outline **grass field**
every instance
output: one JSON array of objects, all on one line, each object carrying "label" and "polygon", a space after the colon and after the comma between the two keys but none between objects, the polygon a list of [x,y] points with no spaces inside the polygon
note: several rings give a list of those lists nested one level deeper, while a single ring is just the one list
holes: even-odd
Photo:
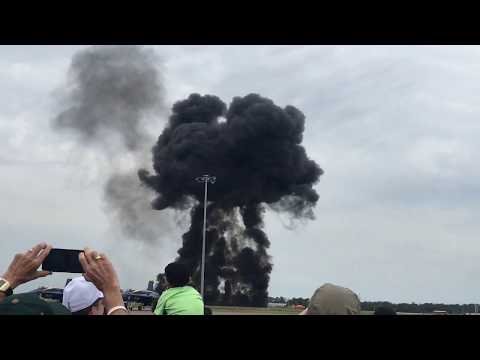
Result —
[{"label": "grass field", "polygon": [[[300,314],[301,310],[294,309],[290,307],[280,308],[263,308],[241,307],[234,307],[214,306],[210,306],[214,315],[295,315]],[[370,311],[362,311],[362,315],[370,315],[374,313]]]},{"label": "grass field", "polygon": [[289,307],[285,308],[266,308],[244,307],[216,306],[208,306],[212,309],[213,315],[295,315],[301,312],[301,310],[294,309]]}]

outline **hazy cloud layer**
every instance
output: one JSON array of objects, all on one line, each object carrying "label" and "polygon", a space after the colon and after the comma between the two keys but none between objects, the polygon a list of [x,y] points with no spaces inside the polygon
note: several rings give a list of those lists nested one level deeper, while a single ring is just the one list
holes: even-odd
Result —
[{"label": "hazy cloud layer", "polygon": [[[166,98],[169,105],[193,92],[214,94],[229,102],[233,96],[257,92],[283,106],[290,104],[302,110],[306,116],[304,143],[308,154],[326,171],[316,189],[321,196],[315,211],[317,219],[287,231],[288,218],[269,212],[266,223],[274,262],[270,291],[273,296],[308,296],[323,282],[332,282],[351,287],[364,299],[414,302],[479,302],[472,281],[480,275],[477,213],[480,178],[479,162],[480,104],[476,98],[480,88],[480,46],[304,46],[155,46],[164,61]],[[89,245],[109,252],[119,267],[124,287],[142,287],[175,256],[185,224],[171,233],[172,245],[161,249],[114,241],[115,236],[103,211],[101,167],[90,166],[92,154],[87,150],[81,157],[73,152],[74,139],[51,132],[49,121],[54,113],[52,106],[53,91],[62,82],[73,55],[81,46],[1,46],[0,51],[0,204],[1,269],[7,265],[11,255],[44,239],[57,246],[74,248]],[[65,277],[55,275],[44,283],[61,286]],[[158,120],[160,130],[165,120],[163,114]],[[82,179],[74,174],[82,171]]]}]

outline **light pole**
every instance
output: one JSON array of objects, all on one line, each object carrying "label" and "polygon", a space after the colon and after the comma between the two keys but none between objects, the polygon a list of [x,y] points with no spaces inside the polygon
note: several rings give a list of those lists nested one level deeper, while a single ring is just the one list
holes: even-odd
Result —
[{"label": "light pole", "polygon": [[207,201],[208,183],[214,184],[216,180],[216,177],[207,174],[194,179],[198,182],[202,182],[205,184],[204,199],[204,210],[203,233],[202,251],[201,266],[201,295],[204,300],[204,289],[205,267],[205,251],[206,245],[205,247],[206,241],[206,217]]}]

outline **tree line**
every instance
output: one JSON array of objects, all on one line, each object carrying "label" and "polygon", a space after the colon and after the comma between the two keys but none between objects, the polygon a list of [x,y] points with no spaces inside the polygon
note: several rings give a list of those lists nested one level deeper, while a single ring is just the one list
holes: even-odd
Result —
[{"label": "tree line", "polygon": [[362,310],[369,311],[374,311],[377,307],[386,305],[392,307],[397,313],[401,312],[410,313],[431,313],[434,311],[445,311],[451,314],[457,314],[474,313],[476,309],[475,308],[475,304],[455,304],[433,303],[425,303],[421,304],[411,303],[401,303],[397,304],[388,302],[361,302]]},{"label": "tree line", "polygon": [[[399,304],[383,301],[365,301],[360,303],[363,311],[375,311],[375,309],[381,306],[388,306],[394,309],[398,313],[431,313],[435,311],[445,311],[451,314],[456,314],[475,313],[475,304],[455,304],[433,303],[425,303],[421,304],[411,303],[397,303]],[[310,299],[308,298],[296,297],[288,299],[284,297],[269,297],[269,303],[285,303],[287,306],[300,305],[307,307]]]}]

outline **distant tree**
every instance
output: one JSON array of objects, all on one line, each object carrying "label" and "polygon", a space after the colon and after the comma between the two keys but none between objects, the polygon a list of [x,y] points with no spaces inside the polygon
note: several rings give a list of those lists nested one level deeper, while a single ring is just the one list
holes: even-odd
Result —
[{"label": "distant tree", "polygon": [[411,303],[402,303],[396,304],[388,302],[369,302],[365,301],[361,303],[362,310],[369,311],[374,311],[379,307],[387,305],[391,307],[398,313],[431,313],[434,311],[445,311],[450,314],[463,314],[475,311],[475,304],[455,304],[433,303],[425,303],[421,304]]},{"label": "distant tree", "polygon": [[269,297],[268,300],[269,303],[273,303],[276,304],[281,303],[285,303],[287,302],[285,298],[283,297]]},{"label": "distant tree", "polygon": [[308,308],[309,300],[308,298],[292,298],[288,300],[287,303],[288,306],[297,305],[302,305]]},{"label": "distant tree", "polygon": [[392,306],[386,305],[388,304],[384,304],[382,305],[377,307],[375,310],[374,314],[377,315],[396,315],[396,313]]}]

